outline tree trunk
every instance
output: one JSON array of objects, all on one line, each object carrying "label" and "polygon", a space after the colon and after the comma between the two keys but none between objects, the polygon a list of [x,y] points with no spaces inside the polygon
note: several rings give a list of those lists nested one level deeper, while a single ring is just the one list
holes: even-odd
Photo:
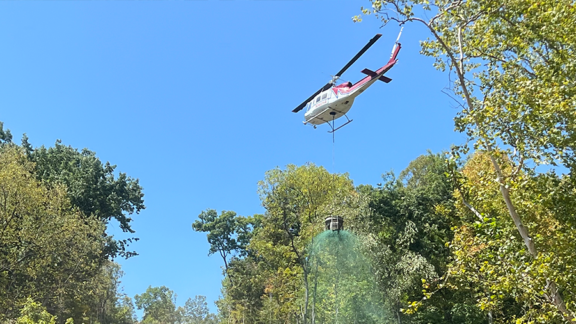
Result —
[{"label": "tree trunk", "polygon": [[318,274],[318,260],[316,260],[315,274],[314,279],[313,298],[311,314],[311,324],[315,324],[315,309],[317,292]]},{"label": "tree trunk", "polygon": [[307,322],[308,313],[309,295],[308,273],[305,268],[307,267],[303,267],[304,269],[304,273],[305,293],[305,302],[303,316],[303,324],[306,324]]},{"label": "tree trunk", "polygon": [[[503,177],[502,171],[495,158],[491,154],[490,156],[492,163],[496,171],[502,196],[505,201],[509,214],[513,220],[531,256],[535,259],[539,256],[534,243],[530,236],[526,227],[524,226],[520,217],[516,211],[514,205],[511,200],[509,190],[505,184]],[[549,291],[552,304],[556,306],[566,321],[571,322],[575,321],[574,317],[567,309],[562,297],[558,291],[556,283],[551,278],[546,278],[547,284],[545,288]]]}]

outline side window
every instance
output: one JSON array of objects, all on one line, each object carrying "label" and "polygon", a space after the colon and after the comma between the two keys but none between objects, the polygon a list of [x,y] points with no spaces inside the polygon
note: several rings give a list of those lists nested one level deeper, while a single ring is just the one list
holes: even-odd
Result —
[{"label": "side window", "polygon": [[327,95],[327,93],[324,93],[322,96],[322,100],[326,99]]},{"label": "side window", "polygon": [[321,97],[322,96],[318,96],[315,101],[316,103],[320,101]]}]

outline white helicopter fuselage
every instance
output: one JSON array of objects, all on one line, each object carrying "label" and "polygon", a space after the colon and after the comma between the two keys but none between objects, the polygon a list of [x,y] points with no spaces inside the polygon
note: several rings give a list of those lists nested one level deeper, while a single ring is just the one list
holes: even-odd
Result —
[{"label": "white helicopter fuselage", "polygon": [[344,83],[322,92],[307,104],[307,110],[305,114],[305,119],[304,124],[320,125],[321,124],[330,122],[344,116],[351,108],[356,97],[366,90],[369,86],[376,82],[378,78],[368,76],[353,86],[350,82]]},{"label": "white helicopter fuselage", "polygon": [[348,93],[335,93],[332,88],[321,93],[313,100],[308,103],[306,112],[304,116],[305,118],[305,124],[319,125],[339,118],[346,114],[350,109],[356,96],[354,96]]},{"label": "white helicopter fuselage", "polygon": [[[367,69],[362,70],[361,73],[368,75],[356,83],[347,82],[334,86],[335,82],[346,69],[352,65],[382,34],[377,34],[344,68],[335,75],[333,79],[309,98],[294,109],[293,112],[298,112],[306,106],[305,119],[304,124],[318,125],[328,123],[334,132],[352,121],[346,115],[353,105],[355,98],[378,80],[388,83],[393,80],[383,75],[388,71],[397,63],[397,56],[401,46],[399,42],[400,33],[393,48],[391,56],[387,64],[375,71]],[[336,127],[333,121],[345,115],[347,121],[343,125]]]}]

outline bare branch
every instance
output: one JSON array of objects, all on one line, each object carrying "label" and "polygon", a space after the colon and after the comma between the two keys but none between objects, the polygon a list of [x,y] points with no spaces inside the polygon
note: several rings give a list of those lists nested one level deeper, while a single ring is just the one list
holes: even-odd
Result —
[{"label": "bare branch", "polygon": [[[478,217],[481,222],[483,220],[483,216],[472,206],[465,200],[461,192],[462,201],[465,206]],[[460,189],[457,190],[460,191]]]},{"label": "bare branch", "polygon": [[466,106],[465,106],[461,103],[455,98],[446,91],[447,90],[442,89],[441,92],[448,96],[450,98],[455,101],[458,106],[462,107],[462,109],[466,110]]}]

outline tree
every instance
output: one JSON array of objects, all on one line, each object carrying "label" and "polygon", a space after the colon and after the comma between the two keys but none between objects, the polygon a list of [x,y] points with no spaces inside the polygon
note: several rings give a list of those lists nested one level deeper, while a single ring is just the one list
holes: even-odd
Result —
[{"label": "tree", "polygon": [[[134,208],[122,201],[122,192],[135,185],[122,176],[116,180],[111,172],[103,179],[98,179],[97,167],[105,168],[91,152],[84,160],[71,158],[77,151],[57,143],[57,148],[34,150],[24,134],[21,148],[13,143],[11,133],[0,124],[0,322],[15,320],[19,310],[24,304],[28,315],[22,317],[22,321],[51,321],[37,316],[43,308],[58,323],[63,323],[66,318],[79,322],[118,323],[134,323],[134,309],[131,299],[120,292],[119,279],[122,275],[119,266],[106,259],[110,251],[123,252],[126,241],[117,242],[106,236],[105,229],[109,219],[103,218],[97,208],[91,210],[87,204],[97,198],[110,206],[122,204],[120,213],[136,211],[139,207]],[[62,169],[62,174],[57,177],[53,171],[51,180],[37,175],[41,169],[33,159],[38,157],[57,166],[50,170]],[[105,192],[105,186],[111,195],[107,197],[95,195],[94,192]],[[38,304],[26,301],[26,297],[32,297]],[[53,154],[56,149],[68,153]],[[108,165],[107,170],[112,172],[114,168]],[[91,167],[86,165],[91,156]],[[67,184],[72,185],[75,189],[71,191]]]},{"label": "tree", "polygon": [[3,126],[3,122],[0,122],[0,143],[2,144],[7,143],[11,143],[12,139],[12,135],[10,131],[11,130],[4,130]]},{"label": "tree", "polygon": [[186,320],[191,323],[203,323],[205,319],[209,315],[209,311],[207,305],[205,296],[195,296],[194,299],[190,298],[186,301],[184,308],[184,312]]},{"label": "tree", "polygon": [[[259,193],[266,212],[262,221],[262,228],[252,240],[251,245],[254,249],[270,266],[270,270],[273,275],[267,284],[267,292],[275,297],[280,307],[280,318],[294,318],[304,324],[309,322],[311,317],[310,300],[311,290],[309,279],[310,272],[309,261],[309,249],[315,236],[322,231],[324,220],[327,216],[343,214],[352,207],[356,195],[351,181],[347,175],[330,174],[323,168],[310,164],[298,167],[290,164],[285,170],[275,169],[267,172],[264,180],[259,183]],[[305,291],[299,291],[302,284]],[[285,304],[284,300],[293,300]]]},{"label": "tree", "polygon": [[[367,212],[357,214],[357,218],[351,220],[360,240],[370,252],[372,262],[379,286],[384,296],[384,306],[396,323],[485,323],[484,316],[467,294],[448,290],[440,290],[432,299],[428,289],[430,285],[441,285],[447,278],[452,255],[449,246],[453,236],[451,228],[459,224],[455,214],[453,193],[454,186],[446,174],[449,170],[445,154],[429,154],[417,157],[397,178],[391,173],[385,174],[383,183],[376,188],[369,186],[359,186],[357,190],[368,198]],[[417,304],[418,312],[413,311]]]},{"label": "tree", "polygon": [[28,298],[21,311],[21,316],[17,319],[16,324],[56,324],[56,317],[47,312],[46,309],[39,304],[35,302],[30,298]]},{"label": "tree", "polygon": [[[539,249],[539,257],[532,259],[519,237],[516,227],[507,214],[506,204],[499,198],[498,183],[493,180],[484,182],[484,178],[495,179],[489,156],[477,152],[466,164],[462,172],[462,186],[458,194],[465,195],[465,200],[474,206],[483,217],[479,218],[462,203],[458,204],[458,214],[463,220],[462,224],[455,229],[455,240],[450,244],[455,255],[451,271],[452,275],[450,280],[457,287],[468,285],[478,307],[489,312],[494,323],[507,323],[512,318],[516,318],[520,321],[532,321],[540,323],[562,323],[563,319],[549,300],[549,292],[544,288],[548,278],[554,277],[563,289],[563,294],[569,298],[576,292],[571,271],[576,265],[575,245],[576,237],[573,231],[573,222],[565,218],[566,212],[573,215],[575,206],[573,195],[567,192],[573,192],[571,182],[558,178],[554,179],[547,175],[532,176],[525,174],[521,175],[526,183],[521,189],[514,190],[511,197],[514,201],[519,213],[524,215],[523,221],[529,228]],[[510,164],[504,164],[504,170],[511,168]]]},{"label": "tree", "polygon": [[[249,247],[249,242],[257,230],[261,227],[262,219],[262,215],[256,215],[248,217],[239,216],[234,211],[222,211],[219,216],[215,210],[210,209],[201,213],[196,221],[192,224],[193,230],[201,232],[207,232],[207,238],[210,245],[209,255],[218,252],[224,261],[226,278],[225,276],[223,283],[224,289],[223,295],[230,296],[239,294],[245,294],[244,289],[250,287],[248,290],[252,292],[259,290],[251,284],[255,278],[246,275],[245,268],[241,265],[254,263],[253,253]],[[257,315],[256,309],[259,305],[259,301],[262,294],[261,293],[256,296],[251,295],[252,299],[248,300],[244,298],[240,299],[242,305],[251,305],[250,312]],[[221,310],[221,314],[227,313],[228,317],[232,316],[231,307],[237,308],[237,304],[227,304],[232,299],[224,297],[218,305]],[[208,322],[215,321],[215,316],[210,316],[204,320]]]},{"label": "tree", "polygon": [[97,274],[101,265],[100,254],[105,245],[101,235],[104,225],[93,217],[88,217],[72,206],[62,186],[46,186],[35,178],[33,165],[16,145],[4,145],[0,150],[0,320],[15,318],[20,305],[29,297],[39,301],[51,313],[61,319],[77,316],[81,312],[72,301],[80,297],[82,292],[77,289]]},{"label": "tree", "polygon": [[[461,108],[455,120],[457,129],[467,134],[470,143],[487,154],[497,179],[501,197],[531,260],[538,260],[541,252],[525,222],[526,215],[520,215],[517,203],[512,198],[514,190],[522,190],[522,173],[531,175],[540,164],[563,165],[571,171],[575,168],[573,111],[576,87],[571,80],[575,72],[574,53],[576,43],[574,18],[576,10],[571,0],[551,1],[530,1],[516,0],[503,2],[493,0],[471,1],[436,0],[433,4],[426,0],[372,0],[372,10],[364,9],[364,13],[376,13],[384,22],[395,21],[400,23],[415,22],[423,24],[433,36],[422,44],[422,53],[436,58],[435,66],[442,70],[447,68],[456,75],[452,92],[464,102],[457,100]],[[567,322],[575,319],[573,311],[568,308],[573,297],[559,293],[565,288],[557,285],[559,278],[548,277],[544,285],[548,301]],[[467,207],[480,218],[484,217],[472,204],[466,203]],[[416,12],[429,12],[433,18],[426,19],[416,16]]]},{"label": "tree", "polygon": [[119,265],[110,261],[105,261],[98,274],[93,277],[83,285],[81,298],[77,298],[78,302],[84,309],[86,317],[101,324],[131,324],[135,322],[134,306],[131,298],[121,292],[120,280],[123,274]]},{"label": "tree", "polygon": [[193,299],[189,298],[186,302],[183,311],[183,323],[188,324],[209,324],[216,323],[215,315],[211,313],[208,308],[205,296],[196,295]]},{"label": "tree", "polygon": [[252,323],[256,324],[261,322],[261,314],[265,292],[265,284],[269,274],[263,260],[253,255],[249,255],[244,258],[236,258],[231,261],[228,273],[228,277],[223,280],[223,297],[218,303],[221,314],[225,314],[224,318],[234,318],[241,322]]},{"label": "tree", "polygon": [[347,175],[330,174],[323,168],[311,164],[299,167],[292,165],[287,166],[285,170],[275,169],[267,172],[264,180],[259,183],[259,192],[266,214],[249,217],[241,217],[232,212],[222,212],[219,216],[215,210],[204,211],[193,225],[194,230],[208,232],[208,240],[211,245],[210,253],[219,252],[225,262],[226,276],[223,281],[223,298],[217,302],[221,319],[230,323],[308,323],[313,317],[314,308],[310,306],[310,277],[309,250],[315,236],[323,230],[325,217],[333,215],[343,215],[354,209],[358,197],[350,180]]},{"label": "tree", "polygon": [[[30,160],[35,163],[35,173],[40,180],[48,184],[59,185],[64,185],[70,200],[86,217],[93,216],[107,224],[112,218],[116,219],[124,232],[134,233],[131,227],[131,214],[139,213],[144,207],[142,188],[139,184],[138,179],[134,179],[120,172],[116,178],[115,172],[116,166],[107,162],[103,164],[93,151],[86,149],[79,151],[69,146],[62,145],[58,140],[53,147],[47,148],[43,146],[32,150],[29,154]],[[126,250],[127,245],[135,239],[117,240],[107,237],[107,245],[103,253],[104,257],[113,258],[117,256],[130,257],[137,254]],[[31,147],[25,136],[22,145],[24,147]]]},{"label": "tree", "polygon": [[164,286],[158,287],[149,286],[145,293],[134,296],[135,304],[138,309],[143,309],[144,315],[141,323],[146,324],[146,323],[153,324],[173,324],[179,322],[179,315],[175,307],[176,296],[170,289]]},{"label": "tree", "polygon": [[209,209],[200,214],[197,220],[192,224],[192,228],[196,231],[201,232],[207,232],[207,238],[210,245],[209,255],[218,252],[224,261],[225,267],[227,273],[229,266],[229,258],[233,255],[244,256],[247,252],[246,247],[249,241],[250,225],[250,221],[239,216],[234,211],[222,211],[219,216],[215,210]]}]

